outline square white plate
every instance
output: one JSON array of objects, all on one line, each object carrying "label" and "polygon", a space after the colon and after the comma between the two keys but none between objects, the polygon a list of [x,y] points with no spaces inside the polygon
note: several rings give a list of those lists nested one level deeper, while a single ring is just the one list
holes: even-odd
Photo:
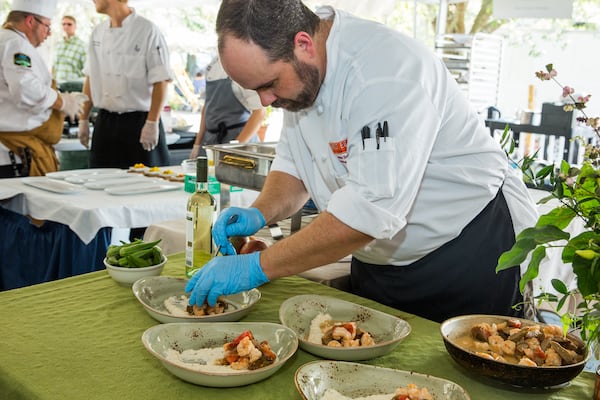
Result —
[{"label": "square white plate", "polygon": [[22,179],[22,182],[27,185],[40,189],[56,193],[64,194],[68,194],[77,193],[86,190],[84,187],[59,180],[49,179],[46,177],[27,177]]},{"label": "square white plate", "polygon": [[103,190],[110,187],[128,187],[132,185],[143,184],[148,184],[158,180],[153,179],[138,175],[139,174],[128,174],[121,177],[114,177],[106,179],[89,180],[82,184],[87,188],[94,190]]},{"label": "square white plate", "polygon": [[131,185],[121,186],[108,187],[104,189],[108,193],[112,195],[131,195],[153,193],[183,189],[183,185],[180,183],[171,183],[166,181],[162,183],[156,182],[143,183]]},{"label": "square white plate", "polygon": [[64,179],[68,177],[72,177],[76,176],[81,177],[88,177],[97,176],[105,174],[126,173],[127,170],[116,168],[96,168],[94,169],[81,169],[61,171],[47,173],[46,177],[54,179]]}]

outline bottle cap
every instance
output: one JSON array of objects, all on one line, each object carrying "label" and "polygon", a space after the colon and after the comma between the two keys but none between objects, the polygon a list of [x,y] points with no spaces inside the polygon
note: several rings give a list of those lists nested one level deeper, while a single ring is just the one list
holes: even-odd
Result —
[{"label": "bottle cap", "polygon": [[197,158],[196,167],[196,181],[199,182],[207,182],[208,178],[208,162],[207,157],[203,156]]}]

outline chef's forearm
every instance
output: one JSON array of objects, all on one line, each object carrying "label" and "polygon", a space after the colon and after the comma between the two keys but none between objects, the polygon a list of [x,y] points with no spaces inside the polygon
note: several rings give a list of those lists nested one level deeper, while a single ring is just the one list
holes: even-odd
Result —
[{"label": "chef's forearm", "polygon": [[57,90],[57,96],[54,102],[51,107],[52,109],[59,110],[62,108],[63,102],[62,98],[58,92]]},{"label": "chef's forearm", "polygon": [[148,111],[147,120],[155,122],[159,120],[161,112],[165,103],[167,94],[168,83],[169,82],[165,81],[153,83],[153,88],[152,92],[150,110]]},{"label": "chef's forearm", "polygon": [[246,143],[256,134],[258,130],[261,126],[264,120],[266,113],[265,109],[253,110],[250,117],[236,139],[241,143]]},{"label": "chef's forearm", "polygon": [[335,262],[371,242],[373,238],[349,227],[328,212],[323,212],[304,228],[285,239],[276,243],[261,253],[261,265],[264,272],[270,280],[286,276],[294,275],[316,267]]},{"label": "chef's forearm", "polygon": [[84,94],[88,97],[89,100],[85,102],[84,103],[82,107],[82,112],[79,117],[80,120],[88,120],[93,105],[92,101],[90,85],[89,78],[89,76],[86,76],[83,87],[82,92]]},{"label": "chef's forearm", "polygon": [[286,173],[275,171],[271,171],[268,175],[260,194],[252,206],[260,210],[268,225],[289,217],[299,210],[308,201],[309,196],[303,183],[298,179]]},{"label": "chef's forearm", "polygon": [[200,127],[198,132],[195,138],[194,145],[201,145],[203,141],[203,138],[206,132],[206,128],[205,111],[206,107],[205,104],[202,108],[201,114]]}]

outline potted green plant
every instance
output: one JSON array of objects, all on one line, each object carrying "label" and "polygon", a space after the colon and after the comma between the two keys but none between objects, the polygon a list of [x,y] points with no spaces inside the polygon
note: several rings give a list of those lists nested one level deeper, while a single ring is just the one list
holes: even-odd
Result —
[{"label": "potted green plant", "polygon": [[[527,284],[538,276],[541,261],[545,258],[549,248],[562,247],[561,257],[565,266],[570,266],[577,279],[577,287],[571,289],[559,279],[553,279],[551,283],[557,294],[545,292],[535,297],[540,302],[545,301],[554,305],[561,318],[565,332],[569,329],[576,328],[580,330],[581,337],[589,346],[600,341],[600,250],[600,158],[600,147],[587,144],[582,165],[571,165],[563,160],[558,168],[551,166],[543,168],[535,173],[531,173],[531,158],[525,158],[520,165],[526,171],[525,176],[538,182],[545,181],[550,183],[552,190],[544,201],[556,198],[560,204],[549,212],[540,216],[535,226],[525,229],[519,234],[513,247],[500,256],[496,271],[519,266],[529,258],[529,262],[520,282],[520,288],[523,293]],[[591,96],[575,96],[573,88],[561,85],[556,79],[557,73],[552,64],[548,64],[544,71],[535,72],[540,80],[553,80],[563,89],[563,97],[571,99],[564,107],[566,111],[579,110],[581,115],[576,120],[592,128],[600,139],[599,118],[588,117],[584,110]],[[573,237],[565,228],[576,218],[580,218],[584,223],[584,230]],[[566,302],[574,298],[578,299],[574,310],[564,310]],[[597,352],[600,346],[595,346]]]}]

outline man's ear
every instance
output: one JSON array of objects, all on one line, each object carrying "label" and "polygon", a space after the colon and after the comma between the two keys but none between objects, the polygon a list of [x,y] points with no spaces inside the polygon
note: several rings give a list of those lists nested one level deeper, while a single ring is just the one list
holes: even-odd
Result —
[{"label": "man's ear", "polygon": [[313,39],[307,32],[301,31],[296,34],[294,38],[294,52],[297,58],[301,59],[312,58],[316,56],[316,50]]}]

